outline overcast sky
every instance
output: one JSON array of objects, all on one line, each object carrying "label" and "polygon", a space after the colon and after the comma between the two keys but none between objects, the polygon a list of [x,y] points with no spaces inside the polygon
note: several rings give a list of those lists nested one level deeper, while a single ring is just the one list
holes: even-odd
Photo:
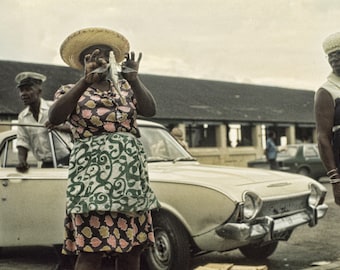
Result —
[{"label": "overcast sky", "polygon": [[126,36],[130,42],[131,49],[137,52],[143,51],[143,58],[140,69],[140,73],[155,74],[235,82],[279,86],[313,90],[317,89],[329,73],[330,69],[322,49],[322,42],[329,34],[340,31],[340,0],[180,0],[24,0],[1,0],[0,31],[1,35],[0,52],[0,60],[6,60],[61,65],[65,65],[59,56],[59,46],[69,34],[84,27],[99,26],[110,28],[119,32]]}]

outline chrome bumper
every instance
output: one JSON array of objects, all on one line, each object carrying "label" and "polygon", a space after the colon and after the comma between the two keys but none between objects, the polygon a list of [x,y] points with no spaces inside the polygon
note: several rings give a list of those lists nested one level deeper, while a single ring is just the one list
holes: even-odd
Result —
[{"label": "chrome bumper", "polygon": [[[260,239],[267,241],[276,240],[286,240],[290,237],[290,232],[295,228],[301,225],[307,224],[312,227],[316,225],[318,220],[326,214],[328,207],[325,203],[309,211],[301,212],[297,213],[287,216],[275,219],[267,216],[255,221],[257,223],[227,223],[221,226],[216,229],[216,233],[221,237],[234,240],[241,241],[250,241]],[[282,239],[285,234],[287,239]]]}]

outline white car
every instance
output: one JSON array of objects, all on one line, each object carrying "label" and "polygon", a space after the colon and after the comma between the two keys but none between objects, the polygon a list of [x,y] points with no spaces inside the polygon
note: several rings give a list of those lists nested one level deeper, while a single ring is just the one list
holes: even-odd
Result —
[{"label": "white car", "polygon": [[[185,151],[161,124],[139,120],[142,139],[148,158],[148,163],[151,184],[161,203],[162,209],[153,212],[156,245],[145,254],[143,260],[150,270],[185,270],[189,269],[191,257],[203,252],[218,251],[222,252],[238,249],[248,258],[266,258],[274,252],[279,242],[288,240],[295,228],[307,224],[312,227],[326,214],[328,207],[324,202],[326,191],[323,185],[312,179],[301,175],[272,171],[247,168],[235,168],[200,164]],[[65,209],[66,180],[68,171],[66,167],[40,168],[35,159],[31,160],[31,167],[27,173],[16,172],[17,156],[15,144],[17,133],[13,130],[0,133],[0,215],[0,247],[32,245],[48,245],[61,244],[63,239],[63,224]]]}]

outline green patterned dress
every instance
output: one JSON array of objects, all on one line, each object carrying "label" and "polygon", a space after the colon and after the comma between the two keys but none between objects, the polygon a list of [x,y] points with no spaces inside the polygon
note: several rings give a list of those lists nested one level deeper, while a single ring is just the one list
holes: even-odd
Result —
[{"label": "green patterned dress", "polygon": [[[135,245],[149,245],[154,243],[154,237],[150,210],[159,208],[160,204],[149,185],[146,157],[141,143],[138,138],[140,136],[136,121],[136,101],[132,90],[127,81],[123,80],[119,82],[122,97],[116,93],[114,88],[110,91],[103,92],[93,88],[88,88],[80,98],[74,111],[68,118],[75,141],[70,159],[67,192],[65,227],[65,236],[63,253],[68,254],[83,252],[129,252]],[[62,86],[55,94],[55,98],[58,98],[71,89],[73,85]]]}]

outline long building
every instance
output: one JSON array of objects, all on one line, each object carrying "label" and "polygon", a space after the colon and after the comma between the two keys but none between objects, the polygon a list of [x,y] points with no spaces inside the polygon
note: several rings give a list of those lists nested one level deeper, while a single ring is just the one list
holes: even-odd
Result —
[{"label": "long building", "polygon": [[[315,142],[315,124],[313,112],[314,98],[314,91],[267,86],[175,77],[141,74],[140,77],[153,94],[157,102],[157,113],[151,120],[161,123],[170,129],[177,125],[184,133],[185,139],[189,145],[191,153],[203,163],[239,166],[245,166],[247,161],[262,155],[267,132],[271,129],[277,132],[277,145],[304,142]],[[47,80],[44,84],[43,98],[52,100],[54,93],[62,84],[72,83],[82,76],[80,72],[67,67],[51,65],[6,61],[0,61],[0,121],[7,121],[16,120],[18,114],[23,108],[14,79],[17,73],[24,71],[32,71],[42,73],[47,76]]]}]

